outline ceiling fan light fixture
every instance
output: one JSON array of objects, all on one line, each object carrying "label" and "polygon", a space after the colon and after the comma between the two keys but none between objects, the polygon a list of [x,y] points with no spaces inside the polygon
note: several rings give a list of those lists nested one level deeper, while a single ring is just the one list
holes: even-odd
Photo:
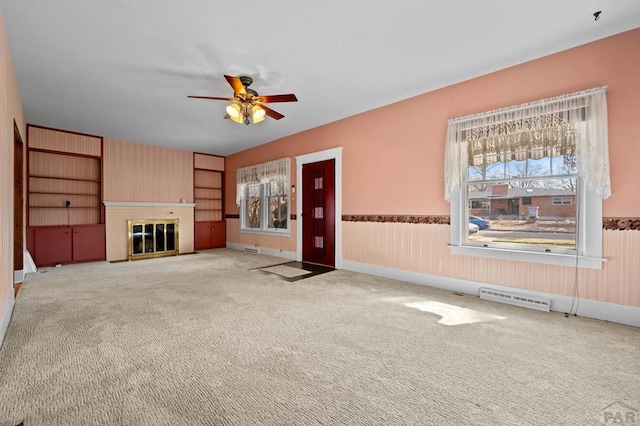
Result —
[{"label": "ceiling fan light fixture", "polygon": [[240,111],[240,107],[237,103],[232,103],[227,106],[226,109],[227,114],[233,119],[235,118],[239,118],[241,114]]},{"label": "ceiling fan light fixture", "polygon": [[252,108],[252,113],[253,123],[256,124],[261,122],[265,120],[266,111],[258,105],[254,105]]},{"label": "ceiling fan light fixture", "polygon": [[188,98],[219,100],[230,102],[226,107],[226,112],[225,119],[230,119],[236,123],[248,125],[252,123],[256,124],[262,122],[268,116],[276,120],[284,118],[285,116],[263,104],[278,102],[297,102],[297,97],[293,94],[266,95],[260,96],[257,91],[247,88],[253,81],[251,77],[247,76],[242,76],[238,77],[227,75],[223,75],[234,91],[233,97],[204,96],[195,96],[189,95]]}]

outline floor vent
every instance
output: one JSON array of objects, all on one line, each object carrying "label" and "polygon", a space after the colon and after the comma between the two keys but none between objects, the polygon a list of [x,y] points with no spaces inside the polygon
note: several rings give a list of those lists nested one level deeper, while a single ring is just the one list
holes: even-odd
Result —
[{"label": "floor vent", "polygon": [[549,300],[534,296],[523,294],[513,293],[505,291],[486,288],[480,288],[480,298],[514,305],[522,306],[538,310],[549,312],[551,304]]},{"label": "floor vent", "polygon": [[245,247],[244,250],[246,253],[257,254],[261,254],[261,249],[257,248],[249,247]]}]

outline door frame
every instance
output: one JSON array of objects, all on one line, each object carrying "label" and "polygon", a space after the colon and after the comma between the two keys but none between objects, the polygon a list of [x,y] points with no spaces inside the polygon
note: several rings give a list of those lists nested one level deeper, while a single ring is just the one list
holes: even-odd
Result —
[{"label": "door frame", "polygon": [[297,216],[296,225],[297,236],[296,243],[296,261],[302,261],[302,246],[303,242],[302,217],[299,217],[302,210],[302,196],[303,192],[302,183],[302,169],[303,165],[332,159],[335,160],[335,260],[334,264],[336,269],[342,268],[342,151],[342,147],[334,148],[298,156],[296,156],[296,194],[297,192],[296,207]]},{"label": "door frame", "polygon": [[24,193],[25,147],[16,122],[14,121],[14,141],[13,172],[14,176],[13,183],[13,209],[14,213],[13,234],[13,246],[14,260],[13,258],[14,283],[22,283],[24,280],[24,245],[25,241],[24,212]]}]

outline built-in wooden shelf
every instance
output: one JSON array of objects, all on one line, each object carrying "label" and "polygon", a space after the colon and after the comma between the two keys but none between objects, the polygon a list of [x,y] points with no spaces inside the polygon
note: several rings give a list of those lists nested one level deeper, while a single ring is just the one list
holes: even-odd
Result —
[{"label": "built-in wooden shelf", "polygon": [[98,206],[68,206],[70,207],[62,206],[38,206],[30,205],[29,208],[40,209],[99,209],[102,207]]},{"label": "built-in wooden shelf", "polygon": [[194,247],[198,250],[226,246],[226,225],[224,219],[224,158],[203,154],[194,154],[194,234],[195,238]]},{"label": "built-in wooden shelf", "polygon": [[29,178],[43,179],[56,180],[76,181],[85,182],[89,182],[98,183],[102,182],[100,180],[90,179],[79,178],[65,177],[52,176],[36,175],[29,175]]},{"label": "built-in wooden shelf", "polygon": [[82,193],[60,192],[53,192],[33,191],[28,192],[31,194],[52,195],[60,195],[81,196],[87,196],[100,197],[100,194],[90,193]]},{"label": "built-in wooden shelf", "polygon": [[[101,191],[101,159],[89,156],[82,156],[71,153],[29,150],[28,189],[28,226],[51,226],[88,225],[99,224],[102,220]],[[60,212],[65,209],[69,211],[71,216]],[[68,201],[70,206],[65,206]]]}]

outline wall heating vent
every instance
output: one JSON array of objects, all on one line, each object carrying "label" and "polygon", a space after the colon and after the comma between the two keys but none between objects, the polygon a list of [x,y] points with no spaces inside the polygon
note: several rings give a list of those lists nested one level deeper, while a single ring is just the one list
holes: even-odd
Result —
[{"label": "wall heating vent", "polygon": [[261,250],[258,248],[249,247],[245,247],[244,250],[246,253],[257,254],[261,254]]},{"label": "wall heating vent", "polygon": [[480,298],[514,305],[522,306],[538,310],[549,312],[551,304],[549,300],[530,295],[514,293],[494,289],[484,288],[480,288]]}]

